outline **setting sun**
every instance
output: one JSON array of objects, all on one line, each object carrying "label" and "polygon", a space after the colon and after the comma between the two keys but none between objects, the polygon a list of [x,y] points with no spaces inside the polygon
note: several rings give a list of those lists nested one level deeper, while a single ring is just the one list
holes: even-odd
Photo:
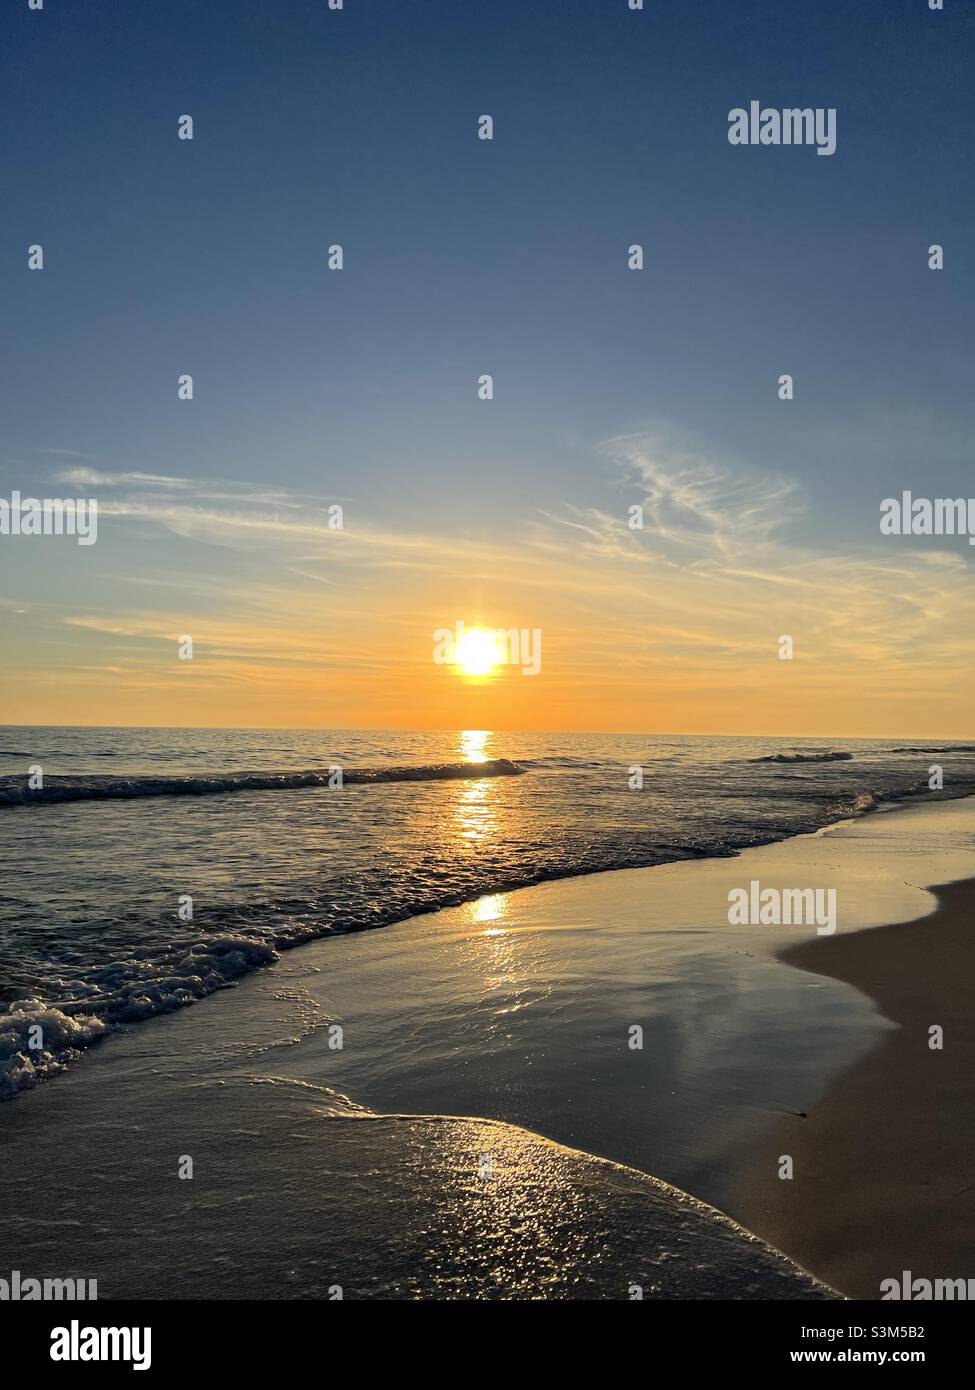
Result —
[{"label": "setting sun", "polygon": [[497,642],[494,634],[479,628],[472,628],[463,635],[456,649],[456,663],[466,675],[481,676],[489,674],[498,663],[500,659]]}]

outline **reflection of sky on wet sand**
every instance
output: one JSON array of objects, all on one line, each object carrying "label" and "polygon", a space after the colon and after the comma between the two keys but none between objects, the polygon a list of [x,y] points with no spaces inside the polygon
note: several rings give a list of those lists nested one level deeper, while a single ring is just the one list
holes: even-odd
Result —
[{"label": "reflection of sky on wet sand", "polygon": [[750,1243],[726,1218],[643,1175],[561,1148],[522,1128],[460,1119],[437,1123],[417,1120],[415,1137],[422,1167],[418,1189],[428,1195],[431,1208],[425,1222],[428,1243],[423,1272],[441,1286],[441,1296],[520,1298],[555,1297],[673,1298],[824,1297],[826,1292],[758,1242]]},{"label": "reflection of sky on wet sand", "polygon": [[[279,1050],[269,1065],[316,1084],[336,1087],[377,1111],[497,1117],[659,1175],[720,1205],[729,1199],[727,1179],[763,1124],[779,1115],[809,1109],[832,1075],[870,1046],[885,1027],[870,1002],[851,987],[778,964],[771,952],[796,938],[795,928],[733,928],[727,922],[728,888],[756,877],[765,885],[836,883],[846,931],[864,925],[867,910],[885,920],[910,920],[928,899],[923,891],[904,884],[903,857],[911,855],[911,878],[944,881],[970,871],[970,805],[958,803],[877,817],[728,858],[565,880],[514,894],[497,893],[384,930],[308,947],[288,961],[326,1018],[340,1020],[355,1041],[339,1053],[329,1048],[325,1030],[314,1030],[285,1056]],[[442,826],[443,838],[458,834],[455,798]],[[642,1050],[630,1048],[631,1025],[643,1028]]]},{"label": "reflection of sky on wet sand", "polygon": [[[161,1075],[155,1050],[107,1050],[99,1067],[80,1068],[21,1120],[16,1113],[5,1137],[10,1205],[20,1218],[4,1243],[14,1269],[82,1269],[109,1297],[261,1299],[269,1293],[324,1301],[341,1288],[345,1298],[631,1298],[636,1284],[646,1297],[809,1297],[819,1292],[810,1280],[713,1213],[640,1175],[559,1147],[522,1129],[464,1118],[350,1116],[336,1096],[277,1078],[270,1085],[214,1067],[213,1014],[201,1029],[202,1010],[184,1010],[165,1031],[170,1073]],[[181,1145],[204,1157],[209,1177],[198,1201],[188,1203],[157,1175],[171,1162],[172,1132],[159,1115],[177,1118]],[[226,998],[216,1010],[217,1054],[235,1044],[241,1015]],[[63,1137],[81,1126],[97,1164],[78,1164],[77,1149]],[[77,1220],[50,1221],[56,1210],[69,1210]]]},{"label": "reflection of sky on wet sand", "polygon": [[544,1000],[551,991],[551,983],[544,966],[545,947],[533,932],[524,933],[512,912],[510,895],[497,894],[483,897],[458,909],[460,915],[474,930],[462,933],[453,938],[454,948],[463,951],[467,976],[479,985],[478,1011],[487,1010],[489,1015],[488,1034],[494,1043],[505,1034],[508,1018]]},{"label": "reflection of sky on wet sand", "polygon": [[494,923],[501,922],[504,918],[506,907],[506,899],[504,895],[490,895],[479,898],[472,904],[467,905],[470,913],[470,920],[475,923]]}]

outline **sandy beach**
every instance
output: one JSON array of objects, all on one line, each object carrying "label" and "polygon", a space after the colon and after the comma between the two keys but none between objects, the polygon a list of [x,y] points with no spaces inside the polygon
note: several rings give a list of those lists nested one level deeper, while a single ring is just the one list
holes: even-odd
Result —
[{"label": "sandy beach", "polygon": [[[783,952],[786,963],[855,985],[899,1026],[838,1078],[804,1118],[785,1117],[756,1149],[756,1169],[735,1209],[746,1223],[854,1298],[879,1298],[882,1279],[902,1279],[903,1270],[924,1279],[970,1279],[975,1238],[975,1191],[971,1156],[975,1133],[975,1100],[971,1080],[975,1066],[975,1036],[971,1008],[975,958],[975,880],[939,887],[937,910],[920,920],[808,943]],[[796,1177],[790,1182],[773,1178],[779,1154],[793,1156]],[[943,1029],[943,1046],[930,1047],[931,1027]]]},{"label": "sandy beach", "polygon": [[[376,931],[314,942],[192,1008],[155,1019],[91,1049],[77,1068],[23,1096],[5,1112],[11,1190],[3,1242],[12,1268],[99,1277],[103,1296],[226,1297],[396,1297],[630,1297],[811,1298],[839,1292],[876,1298],[876,1276],[908,1268],[961,1275],[972,1204],[964,1189],[969,1109],[962,1097],[970,1033],[962,1032],[967,885],[948,892],[941,912],[924,884],[962,877],[975,820],[975,802],[957,802],[873,816],[729,858],[596,875],[495,896]],[[729,927],[728,888],[756,878],[763,883],[832,883],[841,921],[835,938],[816,937],[814,928]],[[797,1155],[795,1182],[760,1181],[784,1151]],[[928,1022],[945,1025],[946,1051],[927,1052]],[[643,1048],[627,1045],[633,1024],[643,1028]],[[896,1120],[884,1107],[897,1092]]]}]

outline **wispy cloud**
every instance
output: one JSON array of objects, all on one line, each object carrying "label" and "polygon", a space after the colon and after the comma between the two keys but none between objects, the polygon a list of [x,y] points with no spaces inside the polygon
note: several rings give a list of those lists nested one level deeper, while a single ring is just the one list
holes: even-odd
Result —
[{"label": "wispy cloud", "polygon": [[[488,538],[375,524],[365,503],[353,502],[340,532],[329,527],[327,499],[235,482],[70,468],[61,478],[97,489],[114,596],[94,602],[67,590],[60,604],[35,605],[31,623],[49,632],[52,655],[64,659],[56,630],[96,643],[109,681],[123,668],[148,690],[189,690],[172,650],[176,636],[190,630],[204,657],[191,678],[207,690],[296,691],[313,703],[326,670],[329,689],[350,702],[347,721],[366,716],[370,701],[392,702],[381,676],[401,689],[431,680],[430,633],[457,619],[544,629],[546,688],[566,705],[589,702],[591,723],[646,691],[649,724],[659,703],[747,710],[775,690],[795,711],[862,707],[865,691],[885,711],[913,700],[961,701],[974,655],[970,620],[975,592],[967,553],[905,547],[875,536],[844,552],[795,539],[803,513],[802,492],[788,479],[704,457],[659,435],[612,438],[598,452],[611,482],[598,508],[557,501]],[[795,641],[795,662],[779,662],[776,645],[784,633]],[[643,530],[628,526],[630,506],[643,507]],[[149,527],[160,544],[124,543]],[[124,555],[130,555],[132,590],[125,589]],[[78,663],[91,668],[94,654],[82,646]],[[181,538],[176,553],[165,537]]]}]

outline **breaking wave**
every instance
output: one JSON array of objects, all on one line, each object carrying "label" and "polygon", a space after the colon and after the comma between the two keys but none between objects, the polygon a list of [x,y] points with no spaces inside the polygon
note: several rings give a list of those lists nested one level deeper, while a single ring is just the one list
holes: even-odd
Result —
[{"label": "breaking wave", "polygon": [[[334,769],[314,769],[305,771],[273,773],[254,772],[209,776],[45,776],[41,787],[31,790],[24,777],[0,777],[0,806],[61,803],[71,801],[181,796],[204,796],[246,791],[284,791],[313,787],[322,788],[334,785]],[[508,759],[501,758],[478,763],[467,762],[342,769],[340,786],[469,779],[520,775],[524,769]]]}]

